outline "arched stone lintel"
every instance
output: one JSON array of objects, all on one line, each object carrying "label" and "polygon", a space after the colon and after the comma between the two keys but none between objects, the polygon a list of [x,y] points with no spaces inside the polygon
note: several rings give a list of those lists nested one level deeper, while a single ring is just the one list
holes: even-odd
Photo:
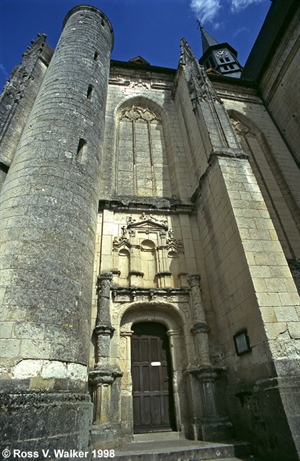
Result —
[{"label": "arched stone lintel", "polygon": [[114,111],[115,120],[118,120],[120,116],[122,111],[127,108],[134,106],[142,106],[148,108],[158,115],[161,119],[164,125],[168,122],[168,116],[164,108],[159,104],[152,99],[148,98],[149,97],[142,95],[137,95],[133,97],[125,97],[116,107]]},{"label": "arched stone lintel", "polygon": [[171,303],[163,302],[147,302],[144,301],[140,302],[134,302],[123,307],[120,314],[120,327],[121,333],[123,330],[129,331],[134,323],[139,322],[143,322],[145,321],[162,323],[169,330],[180,330],[185,324],[185,319],[183,314],[178,307]]}]

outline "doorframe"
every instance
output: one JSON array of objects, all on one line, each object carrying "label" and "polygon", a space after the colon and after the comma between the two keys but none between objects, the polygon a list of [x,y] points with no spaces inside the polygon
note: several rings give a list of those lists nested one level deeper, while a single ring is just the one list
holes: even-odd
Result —
[{"label": "doorframe", "polygon": [[[167,343],[166,356],[166,362],[167,366],[168,374],[170,373],[171,383],[170,381],[171,387],[169,384],[167,393],[168,397],[168,401],[169,415],[168,415],[170,427],[167,428],[162,425],[157,427],[157,431],[176,431],[175,426],[176,428],[175,407],[173,387],[173,371],[171,359],[170,342],[169,337],[167,333],[168,331],[165,325],[160,322],[154,321],[147,321],[145,322],[137,321],[132,324],[132,330],[137,325],[143,325],[145,329],[141,336],[145,336],[148,338],[152,337],[161,339]],[[156,325],[160,325],[164,331],[163,335],[156,334],[153,331],[153,334],[147,333],[147,329],[146,325],[152,326]],[[149,430],[144,430],[141,432],[155,432],[155,426],[149,425]],[[135,422],[134,411],[133,413],[133,419],[134,427],[137,428]],[[132,347],[133,343],[131,338],[131,360],[132,358]],[[160,385],[158,386],[163,386],[163,381],[160,380]],[[134,389],[132,389],[132,399],[134,395]],[[150,366],[150,360],[147,360],[148,366]],[[132,384],[133,382],[133,375],[132,377]],[[134,336],[138,337],[139,335]],[[150,386],[149,391],[150,393]],[[131,363],[132,366],[132,360]],[[150,374],[149,377],[150,380]]]},{"label": "doorframe", "polygon": [[[182,313],[177,306],[170,303],[161,302],[157,303],[149,302],[137,302],[126,306],[121,314],[120,329],[120,336],[123,340],[122,345],[120,342],[120,348],[122,348],[123,360],[121,360],[120,367],[123,374],[121,385],[121,421],[127,421],[127,428],[124,427],[124,432],[134,432],[132,392],[131,361],[131,337],[133,332],[131,328],[134,323],[147,322],[154,322],[163,324],[167,329],[167,334],[169,338],[169,343],[172,372],[172,384],[175,420],[177,431],[180,431],[184,425],[183,422],[179,392],[179,388],[183,385],[182,367],[182,362],[187,365],[186,345],[184,340],[185,320]],[[178,360],[179,356],[183,360]]]}]

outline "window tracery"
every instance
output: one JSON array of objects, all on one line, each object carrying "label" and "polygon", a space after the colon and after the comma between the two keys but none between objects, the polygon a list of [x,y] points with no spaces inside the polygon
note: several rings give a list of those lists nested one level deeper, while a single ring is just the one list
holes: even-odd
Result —
[{"label": "window tracery", "polygon": [[147,106],[136,105],[122,109],[119,116],[118,133],[118,142],[117,147],[118,151],[117,172],[117,190],[119,195],[131,196],[134,195],[146,197],[152,196],[161,197],[172,197],[171,190],[166,148],[164,137],[163,125],[161,117]]}]

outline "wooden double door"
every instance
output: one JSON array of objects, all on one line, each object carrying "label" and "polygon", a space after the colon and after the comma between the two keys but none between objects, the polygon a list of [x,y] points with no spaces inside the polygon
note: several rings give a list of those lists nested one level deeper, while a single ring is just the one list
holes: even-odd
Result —
[{"label": "wooden double door", "polygon": [[134,433],[175,430],[175,420],[173,396],[172,383],[172,372],[168,337],[166,333],[166,327],[159,323],[142,322],[133,325],[132,345],[131,349],[132,353],[131,359],[132,369]]}]

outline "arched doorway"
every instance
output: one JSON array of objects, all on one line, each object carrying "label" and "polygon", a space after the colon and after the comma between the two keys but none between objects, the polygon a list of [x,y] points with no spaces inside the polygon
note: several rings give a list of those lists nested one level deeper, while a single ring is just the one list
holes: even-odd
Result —
[{"label": "arched doorway", "polygon": [[134,433],[176,430],[174,407],[172,383],[172,369],[170,359],[170,355],[169,344],[166,327],[160,323],[152,322],[140,322],[132,326],[133,331],[131,349],[131,364],[133,399],[133,411]]}]

